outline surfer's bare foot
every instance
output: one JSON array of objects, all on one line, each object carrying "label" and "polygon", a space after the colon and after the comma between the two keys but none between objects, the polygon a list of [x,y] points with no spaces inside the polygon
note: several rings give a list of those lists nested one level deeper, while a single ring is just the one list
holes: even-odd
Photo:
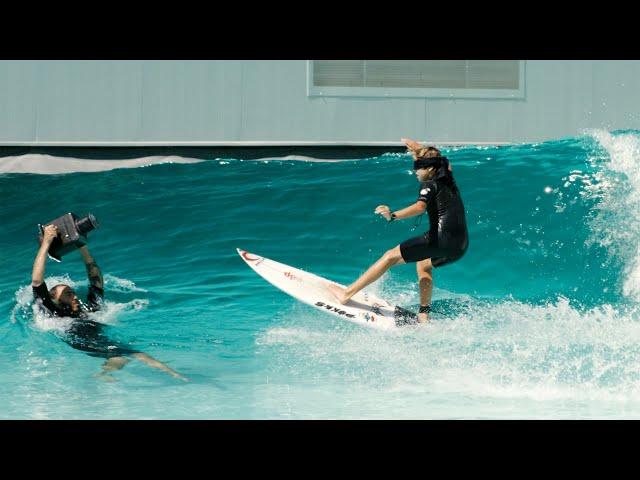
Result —
[{"label": "surfer's bare foot", "polygon": [[426,313],[418,313],[417,319],[418,317],[418,323],[429,323],[428,314]]},{"label": "surfer's bare foot", "polygon": [[327,288],[340,304],[345,304],[349,301],[350,297],[346,293],[346,289],[334,284],[330,284]]}]

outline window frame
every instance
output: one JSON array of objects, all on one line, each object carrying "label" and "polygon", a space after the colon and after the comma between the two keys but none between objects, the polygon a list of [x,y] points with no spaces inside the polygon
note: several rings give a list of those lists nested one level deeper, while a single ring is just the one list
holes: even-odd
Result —
[{"label": "window frame", "polygon": [[526,61],[519,60],[519,89],[491,89],[429,88],[383,87],[359,87],[317,86],[313,85],[314,77],[314,60],[307,60],[307,97],[360,97],[383,98],[430,98],[471,99],[524,99],[525,95]]}]

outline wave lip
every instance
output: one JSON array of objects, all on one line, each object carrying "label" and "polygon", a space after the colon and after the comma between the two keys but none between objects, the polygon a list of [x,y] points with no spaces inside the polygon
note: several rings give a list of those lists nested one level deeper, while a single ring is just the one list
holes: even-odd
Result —
[{"label": "wave lip", "polygon": [[607,248],[611,254],[621,257],[625,264],[623,284],[623,295],[633,301],[640,302],[640,248],[637,243],[640,238],[640,137],[637,132],[612,133],[605,130],[591,130],[586,132],[605,150],[607,155],[601,157],[596,154],[590,161],[599,169],[594,178],[597,182],[588,189],[592,196],[599,199],[596,209],[596,216],[591,220],[593,235],[591,242],[600,244]]},{"label": "wave lip", "polygon": [[133,159],[115,160],[95,160],[66,157],[60,157],[43,154],[26,154],[18,156],[11,156],[0,158],[0,174],[24,173],[48,175],[87,172],[100,172],[123,168],[137,168],[169,163],[187,164],[194,163],[199,163],[205,160],[174,156],[150,156]]}]

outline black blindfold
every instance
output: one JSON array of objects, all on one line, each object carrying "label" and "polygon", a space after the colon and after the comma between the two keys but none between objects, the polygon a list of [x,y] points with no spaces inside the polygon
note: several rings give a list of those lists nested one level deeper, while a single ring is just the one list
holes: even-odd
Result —
[{"label": "black blindfold", "polygon": [[448,164],[448,160],[446,157],[439,156],[435,157],[420,158],[414,161],[414,167],[413,165],[414,170],[427,168],[432,167],[438,168]]}]

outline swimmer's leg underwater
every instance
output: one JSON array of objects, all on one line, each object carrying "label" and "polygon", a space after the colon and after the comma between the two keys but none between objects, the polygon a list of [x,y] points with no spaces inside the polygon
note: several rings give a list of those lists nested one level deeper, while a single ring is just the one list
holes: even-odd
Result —
[{"label": "swimmer's leg underwater", "polygon": [[110,373],[114,371],[122,369],[130,361],[128,358],[119,356],[117,357],[111,357],[106,360],[102,366],[102,371],[94,376],[100,379],[107,381],[115,381],[116,379]]},{"label": "swimmer's leg underwater", "polygon": [[[107,359],[102,366],[102,371],[96,375],[99,378],[109,381],[114,381],[115,379],[110,373],[117,370],[121,370],[126,365],[130,362],[130,359],[123,356],[115,356]],[[187,382],[188,378],[185,377],[172,369],[165,364],[142,352],[136,352],[129,355],[141,361],[151,367],[164,371],[174,377]]]},{"label": "swimmer's leg underwater", "polygon": [[138,352],[131,355],[149,366],[163,371],[169,374],[175,378],[177,378],[186,382],[190,380],[172,369],[165,364],[142,352]]}]

